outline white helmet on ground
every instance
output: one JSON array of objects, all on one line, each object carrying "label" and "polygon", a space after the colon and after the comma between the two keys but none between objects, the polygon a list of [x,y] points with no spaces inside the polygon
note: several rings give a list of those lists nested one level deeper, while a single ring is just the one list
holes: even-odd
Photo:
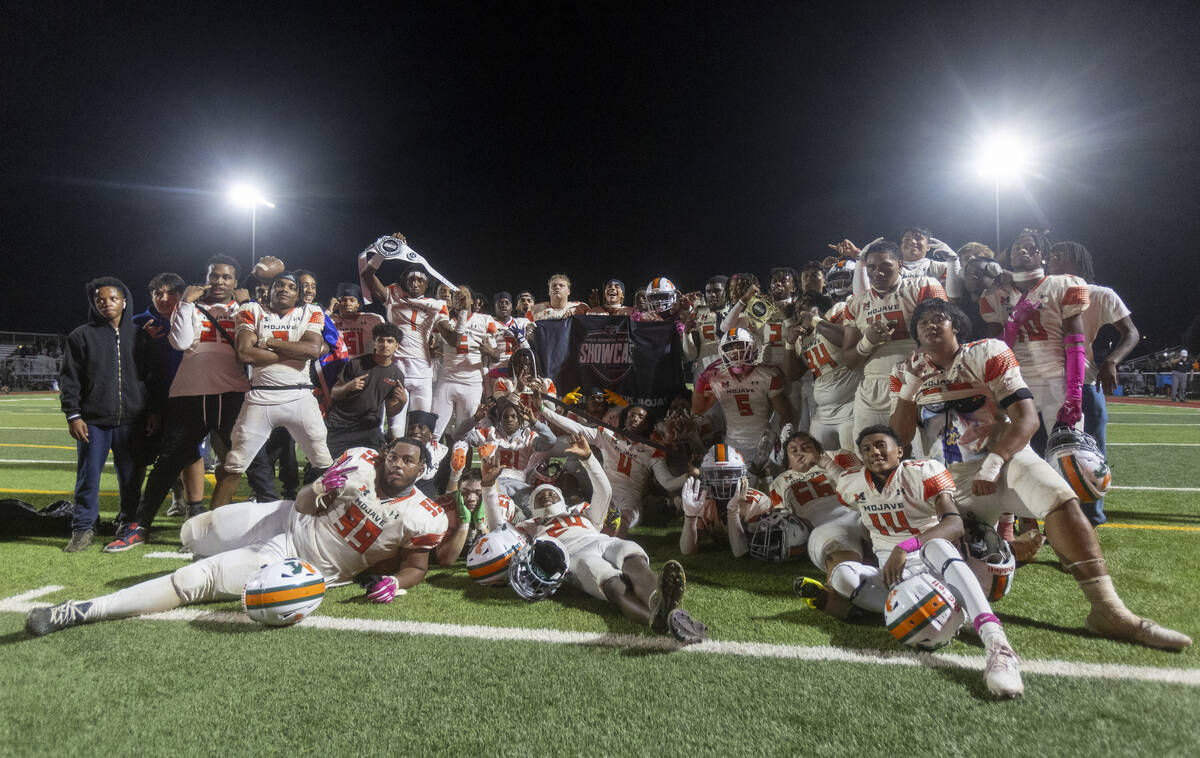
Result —
[{"label": "white helmet on ground", "polygon": [[989,601],[994,602],[1003,598],[1010,592],[1016,567],[1016,560],[1008,543],[1000,537],[992,526],[975,518],[973,514],[969,513],[965,517],[965,530],[962,539],[964,548],[963,553],[966,562],[978,580],[982,590]]},{"label": "white helmet on ground", "polygon": [[1063,477],[1082,503],[1091,503],[1103,498],[1111,483],[1111,471],[1095,439],[1086,433],[1061,425],[1053,430],[1047,442],[1046,459],[1057,472]]},{"label": "white helmet on ground", "polygon": [[964,614],[951,590],[930,573],[921,573],[903,580],[889,593],[885,606],[885,623],[894,638],[906,645],[929,651],[939,649],[950,642],[962,626]]},{"label": "white helmet on ground", "polygon": [[758,352],[753,335],[747,330],[743,328],[728,329],[722,336],[719,345],[720,356],[725,366],[730,367],[748,366],[758,363]]},{"label": "white helmet on ground", "polygon": [[741,454],[733,447],[719,442],[707,451],[701,463],[701,478],[705,487],[713,497],[719,500],[727,500],[733,497],[740,482],[747,472],[747,466]]},{"label": "white helmet on ground", "polygon": [[770,563],[798,560],[805,557],[807,542],[812,529],[811,524],[788,510],[778,509],[762,515],[754,524],[754,529],[749,538],[749,553],[753,558]]},{"label": "white helmet on ground", "polygon": [[499,528],[479,537],[469,551],[466,558],[466,565],[469,576],[478,583],[485,585],[499,584],[508,580],[513,558],[525,543],[524,538],[506,523]]},{"label": "white helmet on ground", "polygon": [[509,581],[515,592],[527,601],[536,601],[552,596],[565,579],[569,569],[569,553],[560,541],[551,537],[540,537],[531,544],[525,544],[513,560]]},{"label": "white helmet on ground", "polygon": [[657,277],[650,282],[645,291],[647,306],[650,310],[660,314],[668,312],[675,304],[678,298],[678,292],[673,282],[664,277]]},{"label": "white helmet on ground", "polygon": [[288,626],[298,623],[317,609],[325,594],[325,580],[321,573],[308,563],[298,558],[289,558],[280,562],[263,566],[251,577],[244,587],[242,595],[242,608],[252,620],[270,626]]}]

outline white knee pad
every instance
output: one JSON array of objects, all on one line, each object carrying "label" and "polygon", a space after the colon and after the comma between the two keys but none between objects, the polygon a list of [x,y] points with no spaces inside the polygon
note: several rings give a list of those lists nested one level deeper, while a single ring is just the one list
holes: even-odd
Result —
[{"label": "white knee pad", "polygon": [[936,538],[924,543],[921,548],[921,557],[927,568],[939,577],[945,576],[946,570],[950,564],[956,561],[963,562],[962,557],[958,550],[947,540],[940,538]]},{"label": "white knee pad", "polygon": [[878,569],[855,561],[844,561],[836,566],[829,576],[830,585],[841,595],[847,598],[856,606],[865,610],[882,613],[885,605],[888,589],[883,583]]},{"label": "white knee pad", "polygon": [[172,582],[176,591],[183,603],[187,604],[211,598],[214,584],[214,575],[215,567],[213,563],[207,560],[201,560],[178,569],[172,575]]}]

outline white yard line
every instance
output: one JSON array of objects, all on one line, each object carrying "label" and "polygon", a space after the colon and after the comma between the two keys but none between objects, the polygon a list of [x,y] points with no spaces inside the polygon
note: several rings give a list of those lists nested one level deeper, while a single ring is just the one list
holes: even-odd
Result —
[{"label": "white yard line", "polygon": [[1106,442],[1106,447],[1121,446],[1177,446],[1200,447],[1200,443],[1170,443],[1148,442],[1131,443],[1131,442],[1122,443]]},{"label": "white yard line", "polygon": [[1200,492],[1200,488],[1190,487],[1164,487],[1142,486],[1127,486],[1115,485],[1108,488],[1111,490],[1124,490],[1147,491],[1191,492]]},{"label": "white yard line", "polygon": [[1115,422],[1109,421],[1106,426],[1160,426],[1183,427],[1185,428],[1195,426],[1200,426],[1200,422],[1194,423],[1174,423],[1152,422]]},{"label": "white yard line", "polygon": [[[0,459],[0,464],[56,464],[73,466],[77,465],[77,461],[65,460],[31,459]],[[105,466],[114,466],[111,460],[105,463]]]},{"label": "white yard line", "polygon": [[193,556],[191,553],[177,552],[169,552],[161,551],[159,552],[148,552],[143,554],[143,557],[155,559],[167,559],[192,560]]},{"label": "white yard line", "polygon": [[[576,632],[547,629],[515,628],[314,616],[306,619],[298,628],[416,636],[451,637],[499,642],[529,642],[649,650],[666,650],[684,653],[898,666],[963,669],[982,671],[985,657],[942,653],[915,653],[904,651],[857,651],[827,646],[809,646],[711,640],[696,645],[684,646],[669,637]],[[1022,673],[1086,679],[1154,682],[1200,687],[1200,669],[1183,669],[1089,663],[1069,661],[1024,659],[1021,664]],[[136,620],[254,624],[244,613],[179,608],[175,610],[141,617]],[[51,585],[0,600],[0,611],[23,613],[46,604],[30,602],[34,598],[60,590],[60,586]]]}]

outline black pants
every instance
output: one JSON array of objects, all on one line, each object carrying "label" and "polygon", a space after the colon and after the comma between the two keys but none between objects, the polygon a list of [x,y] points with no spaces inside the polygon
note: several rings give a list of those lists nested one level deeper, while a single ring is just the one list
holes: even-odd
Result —
[{"label": "black pants", "polygon": [[283,486],[283,499],[294,499],[299,486],[299,475],[295,444],[287,429],[280,427],[273,430],[266,443],[258,452],[246,470],[246,478],[258,502],[268,502],[281,499],[276,487],[275,474],[275,463],[279,464],[279,479]]},{"label": "black pants", "polygon": [[220,441],[227,451],[231,443],[231,434],[245,395],[236,391],[216,395],[173,397],[168,399],[164,438],[160,452],[146,481],[135,521],[144,528],[149,527],[176,479],[185,467],[199,458],[199,446],[210,433]]}]

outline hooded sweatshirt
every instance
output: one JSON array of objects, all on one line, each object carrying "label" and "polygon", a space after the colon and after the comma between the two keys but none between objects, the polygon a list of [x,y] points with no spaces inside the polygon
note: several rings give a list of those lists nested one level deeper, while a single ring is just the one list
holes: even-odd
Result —
[{"label": "hooded sweatshirt", "polygon": [[[61,407],[67,419],[82,418],[86,423],[101,426],[113,426],[139,421],[147,406],[146,378],[149,367],[148,336],[134,325],[132,316],[133,308],[131,293],[123,282],[110,276],[91,281],[85,289],[89,312],[88,323],[73,330],[69,335],[59,378]],[[118,328],[114,329],[95,307],[92,293],[105,286],[116,287],[123,292],[126,302]]]}]

